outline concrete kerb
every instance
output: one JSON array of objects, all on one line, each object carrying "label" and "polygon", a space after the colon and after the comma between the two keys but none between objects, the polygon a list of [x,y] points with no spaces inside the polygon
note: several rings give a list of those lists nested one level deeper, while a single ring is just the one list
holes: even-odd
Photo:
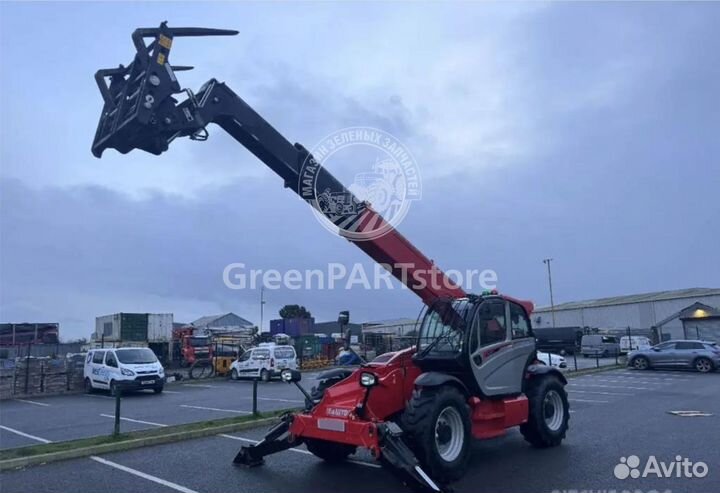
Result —
[{"label": "concrete kerb", "polygon": [[0,471],[22,468],[34,465],[109,453],[162,444],[234,432],[255,427],[274,424],[280,417],[275,416],[255,420],[192,430],[126,440],[114,443],[108,443],[32,456],[8,459],[0,461]]},{"label": "concrete kerb", "polygon": [[604,366],[597,368],[591,368],[568,372],[563,373],[568,379],[589,374],[600,373],[613,370],[621,369],[627,366],[619,363],[618,365],[610,365]]}]

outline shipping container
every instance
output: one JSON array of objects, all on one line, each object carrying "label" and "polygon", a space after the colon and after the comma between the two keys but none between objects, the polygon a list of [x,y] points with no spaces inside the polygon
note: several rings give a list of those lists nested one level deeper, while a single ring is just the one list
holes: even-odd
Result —
[{"label": "shipping container", "polygon": [[297,354],[300,359],[311,359],[322,355],[322,346],[318,338],[313,335],[306,335],[294,337],[295,342],[294,346]]},{"label": "shipping container", "polygon": [[148,314],[132,313],[120,313],[120,336],[122,341],[148,341]]},{"label": "shipping container", "polygon": [[291,319],[278,319],[270,321],[270,332],[272,336],[279,333],[284,333],[293,337],[309,335],[312,335],[314,328],[314,318],[295,318]]},{"label": "shipping container", "polygon": [[153,343],[162,342],[170,342],[172,338],[173,318],[173,313],[163,313],[161,314],[148,314],[148,341]]}]

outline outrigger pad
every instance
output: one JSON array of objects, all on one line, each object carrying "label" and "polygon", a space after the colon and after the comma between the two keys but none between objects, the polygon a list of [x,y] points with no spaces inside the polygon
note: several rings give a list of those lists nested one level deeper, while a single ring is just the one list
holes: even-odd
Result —
[{"label": "outrigger pad", "polygon": [[381,459],[386,465],[390,466],[390,470],[400,478],[407,486],[416,491],[426,493],[450,493],[450,489],[445,486],[441,486],[430,478],[428,474],[424,472],[415,456],[402,439],[402,430],[395,422],[387,422],[378,425],[378,430],[382,455]]}]

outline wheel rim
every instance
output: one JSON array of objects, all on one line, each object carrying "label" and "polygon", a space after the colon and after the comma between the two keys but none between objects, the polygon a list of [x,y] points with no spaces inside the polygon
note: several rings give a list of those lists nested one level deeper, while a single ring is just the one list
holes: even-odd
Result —
[{"label": "wheel rim", "polygon": [[710,363],[706,360],[699,360],[696,364],[696,369],[701,372],[706,372],[710,370]]},{"label": "wheel rim", "polygon": [[463,448],[465,439],[463,421],[459,412],[453,407],[447,407],[442,410],[437,419],[435,429],[435,440],[438,453],[443,460],[447,462],[451,462],[458,458]]},{"label": "wheel rim", "polygon": [[558,392],[554,390],[549,390],[544,398],[543,407],[543,411],[545,423],[548,429],[552,431],[558,431],[561,427],[563,423],[565,411],[562,398]]},{"label": "wheel rim", "polygon": [[645,369],[647,366],[647,361],[643,358],[639,358],[635,360],[634,364],[635,368],[640,369]]}]

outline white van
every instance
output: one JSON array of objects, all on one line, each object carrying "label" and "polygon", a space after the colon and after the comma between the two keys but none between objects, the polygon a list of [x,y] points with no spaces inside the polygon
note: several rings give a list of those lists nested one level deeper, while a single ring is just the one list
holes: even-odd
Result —
[{"label": "white van", "polygon": [[289,369],[296,370],[298,366],[296,352],[292,345],[278,345],[271,343],[264,343],[247,351],[231,364],[231,379],[235,380],[246,377],[259,378],[265,382],[269,381],[272,377],[278,377],[283,369]]},{"label": "white van", "polygon": [[640,350],[649,349],[652,345],[652,344],[649,338],[644,336],[623,336],[620,340],[620,352],[624,354],[636,350]]},{"label": "white van", "polygon": [[90,393],[97,389],[109,390],[114,396],[119,382],[124,390],[152,389],[156,393],[162,393],[165,381],[164,369],[153,352],[150,348],[128,347],[126,348],[117,348],[95,349],[89,351],[85,360],[84,371],[84,382],[86,392]]}]

